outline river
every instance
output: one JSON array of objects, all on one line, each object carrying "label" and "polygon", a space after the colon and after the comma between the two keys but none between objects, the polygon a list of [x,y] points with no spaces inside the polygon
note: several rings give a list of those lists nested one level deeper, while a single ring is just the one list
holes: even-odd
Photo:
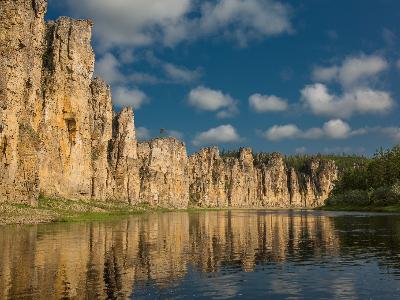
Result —
[{"label": "river", "polygon": [[365,213],[342,213],[315,211],[293,211],[235,210],[231,211],[214,211],[157,213],[128,217],[115,221],[0,227],[0,299],[147,299],[168,298],[172,299],[205,298],[225,299],[236,298],[311,299],[400,299],[400,215]]}]

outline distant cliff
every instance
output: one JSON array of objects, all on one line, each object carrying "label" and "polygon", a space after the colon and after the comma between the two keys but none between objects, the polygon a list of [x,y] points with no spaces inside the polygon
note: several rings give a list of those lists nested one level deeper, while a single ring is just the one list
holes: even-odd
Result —
[{"label": "distant cliff", "polygon": [[47,7],[47,0],[2,0],[0,4],[1,11],[0,20],[0,202],[24,203],[35,205],[40,194],[50,197],[59,198],[129,202],[133,205],[145,203],[155,206],[185,208],[188,204],[206,207],[312,207],[322,205],[337,178],[337,169],[332,161],[311,160],[303,172],[288,167],[280,154],[253,156],[251,149],[241,149],[239,157],[221,157],[217,148],[208,148],[188,157],[185,144],[172,138],[158,139],[143,143],[137,143],[132,109],[126,108],[118,113],[112,111],[112,97],[110,87],[99,78],[92,79],[95,59],[91,44],[92,21],[76,20],[64,17],[54,22],[45,22],[44,17]]}]

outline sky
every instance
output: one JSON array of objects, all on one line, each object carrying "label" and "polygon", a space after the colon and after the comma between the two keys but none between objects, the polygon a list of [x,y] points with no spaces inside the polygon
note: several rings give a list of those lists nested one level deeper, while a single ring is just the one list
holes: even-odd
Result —
[{"label": "sky", "polygon": [[166,129],[164,134],[184,140],[190,153],[207,146],[216,145],[227,150],[247,146],[257,151],[278,151],[286,154],[307,153],[341,153],[371,155],[380,147],[388,148],[400,142],[400,50],[400,0],[146,0],[50,0],[47,19],[56,19],[60,16],[94,19],[93,42],[96,55],[95,75],[104,78],[112,87],[113,101],[117,109],[133,105],[138,138],[144,140],[160,136],[160,128]]}]

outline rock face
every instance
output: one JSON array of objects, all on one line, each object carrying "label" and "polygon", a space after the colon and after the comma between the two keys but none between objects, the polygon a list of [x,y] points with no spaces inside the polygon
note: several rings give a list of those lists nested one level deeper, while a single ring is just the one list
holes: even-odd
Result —
[{"label": "rock face", "polygon": [[47,1],[5,0],[0,2],[0,132],[0,200],[31,204],[35,202],[39,190],[38,169],[39,165],[36,153],[40,146],[40,141],[37,134],[38,123],[35,117],[41,107],[36,98],[40,97],[43,47],[43,38],[45,31],[44,15],[47,7]]},{"label": "rock face", "polygon": [[110,192],[109,188],[110,176],[110,172],[108,156],[109,150],[109,142],[112,138],[113,129],[112,125],[113,119],[112,108],[111,91],[109,86],[105,82],[98,78],[95,78],[90,85],[91,91],[90,107],[91,111],[90,119],[91,131],[91,160],[92,164],[91,197],[95,199],[107,199]]},{"label": "rock face", "polygon": [[203,207],[243,207],[247,208],[262,207],[300,208],[321,206],[333,187],[333,183],[337,178],[337,170],[334,162],[314,160],[309,163],[307,172],[301,173],[287,166],[282,155],[278,153],[253,155],[251,149],[245,148],[240,150],[238,157],[221,157],[217,148],[205,148],[189,157],[190,195],[190,203]]},{"label": "rock face", "polygon": [[45,39],[46,45],[43,61],[43,77],[41,121],[38,133],[43,144],[39,153],[40,161],[40,187],[41,193],[46,194],[52,197],[90,198],[92,178],[91,173],[91,119],[92,109],[89,103],[92,97],[90,85],[94,67],[94,54],[90,44],[92,23],[88,21],[78,21],[63,17],[56,22],[48,23]]},{"label": "rock face", "polygon": [[138,153],[140,164],[140,201],[144,203],[148,203],[153,206],[181,208],[185,208],[188,206],[189,198],[188,161],[185,144],[173,138],[155,139],[148,142],[140,143],[138,147]]},{"label": "rock face", "polygon": [[75,20],[63,17],[54,22],[45,22],[44,17],[47,7],[47,0],[1,0],[0,6],[0,202],[35,204],[40,194],[56,199],[60,198],[109,201],[124,201],[134,205],[145,203],[154,206],[182,208],[192,205],[203,207],[311,207],[321,205],[331,190],[338,173],[333,162],[311,160],[302,173],[288,166],[281,154],[259,154],[254,156],[251,149],[245,147],[234,157],[221,157],[217,148],[207,148],[188,157],[185,144],[173,138],[157,139],[137,144],[132,108],[124,108],[119,113],[113,112],[111,91],[109,86],[99,78],[92,79],[95,59],[91,43],[92,22],[87,20]]},{"label": "rock face", "polygon": [[125,108],[118,114],[114,114],[113,125],[113,132],[112,139],[110,142],[109,157],[111,180],[110,184],[111,188],[111,198],[115,200],[126,201],[132,204],[138,204],[139,188],[140,188],[137,149],[137,145],[134,124],[134,118],[132,109]]}]

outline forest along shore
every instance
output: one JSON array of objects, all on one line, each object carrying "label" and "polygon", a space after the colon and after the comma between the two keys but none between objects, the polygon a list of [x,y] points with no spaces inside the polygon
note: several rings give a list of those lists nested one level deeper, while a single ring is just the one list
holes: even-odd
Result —
[{"label": "forest along shore", "polygon": [[376,152],[373,158],[365,160],[351,168],[347,168],[340,174],[339,178],[321,210],[322,209],[327,210],[365,211],[400,212],[400,144],[389,150],[381,150]]}]

